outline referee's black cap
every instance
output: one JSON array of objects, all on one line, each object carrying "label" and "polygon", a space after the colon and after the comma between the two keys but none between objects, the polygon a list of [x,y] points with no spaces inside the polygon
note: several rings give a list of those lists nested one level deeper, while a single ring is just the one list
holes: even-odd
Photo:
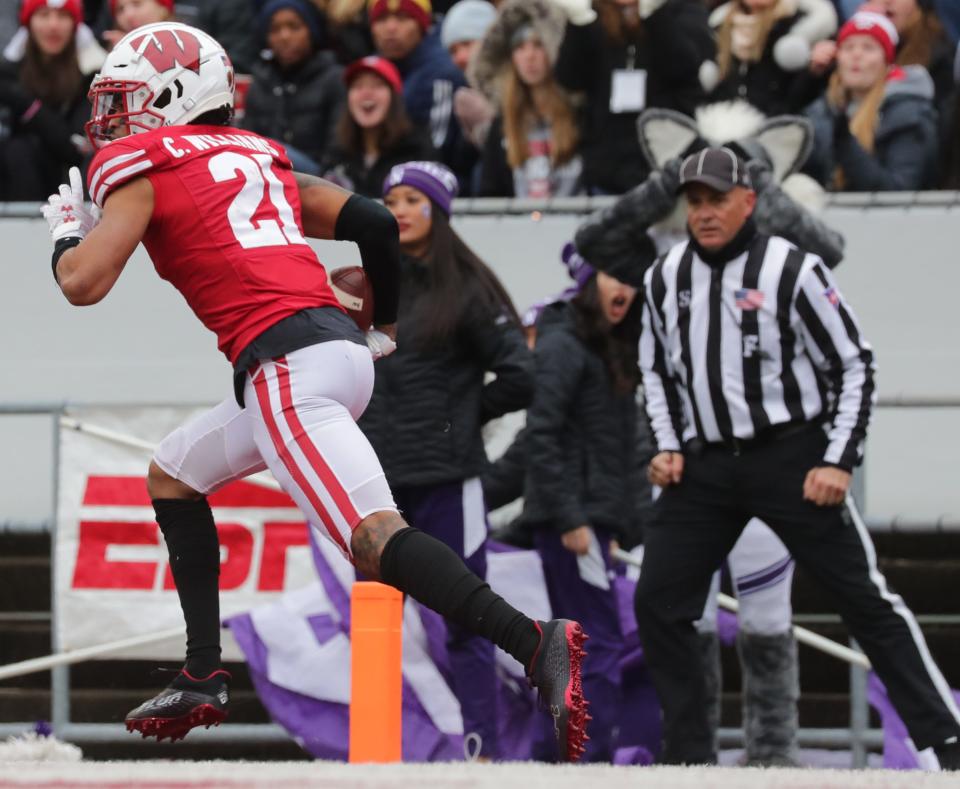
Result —
[{"label": "referee's black cap", "polygon": [[727,192],[737,186],[753,188],[744,162],[731,148],[724,146],[719,147],[708,147],[690,155],[683,161],[680,172],[680,183],[678,191],[684,190],[686,186],[692,183],[702,183],[720,192]]}]

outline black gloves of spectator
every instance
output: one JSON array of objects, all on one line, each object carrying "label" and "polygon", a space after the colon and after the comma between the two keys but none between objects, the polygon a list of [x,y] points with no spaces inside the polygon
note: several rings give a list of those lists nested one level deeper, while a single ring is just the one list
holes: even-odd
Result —
[{"label": "black gloves of spectator", "polygon": [[27,111],[35,99],[27,93],[18,82],[11,79],[0,79],[0,104],[9,108],[18,119]]},{"label": "black gloves of spectator", "polygon": [[833,140],[835,146],[847,141],[850,137],[849,122],[845,109],[841,109],[835,113],[833,119]]}]

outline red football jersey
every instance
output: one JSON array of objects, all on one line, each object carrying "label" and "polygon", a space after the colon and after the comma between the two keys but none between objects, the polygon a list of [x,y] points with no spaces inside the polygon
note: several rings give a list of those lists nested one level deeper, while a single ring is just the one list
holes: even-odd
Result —
[{"label": "red football jersey", "polygon": [[236,129],[217,126],[171,126],[118,139],[100,149],[89,169],[89,195],[102,208],[112,190],[135,178],[149,177],[155,192],[154,211],[143,241],[159,275],[179,290],[199,319],[217,335],[219,348],[233,363],[244,347],[273,324],[305,308],[332,306],[342,309],[328,283],[325,269],[303,237],[299,194],[290,163],[281,146],[258,135]]}]

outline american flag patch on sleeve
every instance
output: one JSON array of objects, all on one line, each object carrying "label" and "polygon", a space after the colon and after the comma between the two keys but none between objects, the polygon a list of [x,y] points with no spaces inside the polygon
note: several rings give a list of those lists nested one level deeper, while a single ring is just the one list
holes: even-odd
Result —
[{"label": "american flag patch on sleeve", "polygon": [[764,296],[763,292],[757,289],[739,289],[735,291],[735,303],[738,308],[742,310],[758,310],[764,305]]},{"label": "american flag patch on sleeve", "polygon": [[839,308],[840,304],[840,296],[836,289],[831,286],[824,291],[824,296],[830,304],[836,308]]}]

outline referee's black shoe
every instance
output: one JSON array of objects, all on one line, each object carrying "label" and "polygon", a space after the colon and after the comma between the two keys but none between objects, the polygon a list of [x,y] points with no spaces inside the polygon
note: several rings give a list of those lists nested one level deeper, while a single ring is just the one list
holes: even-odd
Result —
[{"label": "referee's black shoe", "polygon": [[956,736],[940,746],[934,746],[934,750],[940,764],[941,770],[946,771],[960,771],[960,742]]},{"label": "referee's black shoe", "polygon": [[547,622],[535,622],[542,639],[531,661],[528,677],[532,685],[537,688],[540,700],[552,716],[560,761],[577,762],[585,750],[586,726],[590,718],[587,712],[588,702],[583,698],[581,662],[586,654],[582,645],[588,638],[578,622],[564,619],[557,619]]},{"label": "referee's black shoe", "polygon": [[191,676],[184,668],[168,687],[127,714],[125,721],[127,730],[140,732],[144,738],[155,736],[159,742],[168,737],[171,742],[184,738],[191,729],[200,726],[218,725],[227,717],[228,685],[231,675],[221,668],[201,679]]}]

